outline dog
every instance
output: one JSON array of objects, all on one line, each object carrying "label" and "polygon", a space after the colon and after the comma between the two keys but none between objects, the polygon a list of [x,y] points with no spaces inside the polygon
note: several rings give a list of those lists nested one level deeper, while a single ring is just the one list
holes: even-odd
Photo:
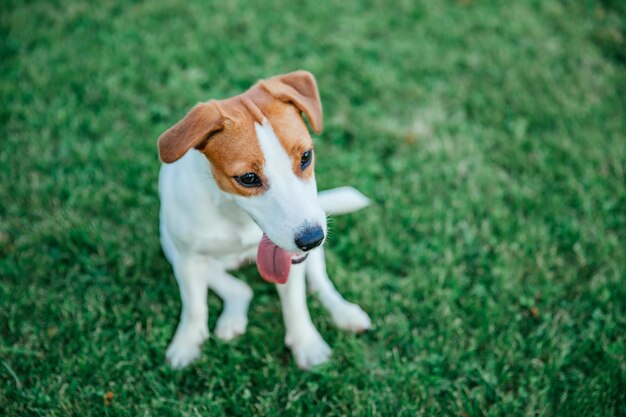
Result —
[{"label": "dog", "polygon": [[339,328],[360,333],[372,327],[370,318],[360,307],[347,301],[338,293],[327,275],[322,245],[327,235],[327,213],[340,214],[358,210],[368,205],[369,200],[354,188],[344,187],[318,193],[314,172],[315,158],[312,139],[301,113],[305,113],[313,132],[321,134],[323,126],[321,102],[315,78],[307,71],[297,71],[260,81],[242,94],[225,100],[213,100],[197,104],[177,123],[158,138],[159,156],[162,162],[159,179],[160,211],[160,235],[163,252],[171,264],[179,286],[182,308],[179,324],[166,353],[167,360],[173,368],[183,368],[200,355],[202,343],[208,338],[207,288],[213,290],[223,301],[223,310],[217,321],[215,335],[226,342],[246,332],[249,305],[253,295],[251,288],[228,272],[256,258],[258,270],[265,280],[276,284],[281,304],[285,327],[285,344],[290,348],[298,367],[305,369],[326,362],[332,352],[312,323],[306,302],[306,284],[319,298]]}]

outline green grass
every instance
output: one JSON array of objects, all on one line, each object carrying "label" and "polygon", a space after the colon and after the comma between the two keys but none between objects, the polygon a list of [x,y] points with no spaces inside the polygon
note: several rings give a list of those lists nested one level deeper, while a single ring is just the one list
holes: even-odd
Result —
[{"label": "green grass", "polygon": [[[265,415],[462,416],[626,416],[626,8],[621,1],[372,1],[271,2],[178,0],[154,1],[4,1],[0,10],[0,415],[93,416]],[[314,321],[335,352],[331,363],[306,373],[297,369],[283,343],[282,321],[275,289],[260,280],[253,266],[239,272],[255,289],[248,332],[231,345],[210,338],[201,359],[183,371],[172,371],[164,362],[164,352],[177,324],[180,305],[175,279],[159,247],[156,138],[198,101],[238,94],[260,78],[301,68],[316,74],[325,108],[325,133],[317,139],[317,177],[321,189],[352,184],[372,198],[374,205],[363,212],[335,219],[327,256],[329,271],[339,290],[370,313],[376,329],[359,337],[336,330],[317,300],[309,300]],[[214,295],[209,298],[211,329],[222,304]],[[115,395],[108,407],[102,398],[109,390]]]}]

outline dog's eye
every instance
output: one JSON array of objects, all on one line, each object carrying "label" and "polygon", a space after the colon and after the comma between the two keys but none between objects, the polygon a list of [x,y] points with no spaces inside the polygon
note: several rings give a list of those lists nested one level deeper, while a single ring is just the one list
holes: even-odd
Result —
[{"label": "dog's eye", "polygon": [[312,150],[307,150],[309,151],[304,152],[301,157],[301,169],[303,170],[307,168],[310,164],[312,160]]},{"label": "dog's eye", "polygon": [[259,177],[254,173],[249,172],[251,173],[242,174],[244,175],[234,177],[238,183],[245,187],[251,188],[254,187],[259,187],[263,184],[262,183]]}]

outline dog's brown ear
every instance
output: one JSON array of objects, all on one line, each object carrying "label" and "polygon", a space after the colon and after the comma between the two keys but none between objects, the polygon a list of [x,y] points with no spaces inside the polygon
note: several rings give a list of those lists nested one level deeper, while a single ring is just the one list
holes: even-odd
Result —
[{"label": "dog's brown ear", "polygon": [[209,101],[209,102],[197,104],[183,119],[163,133],[158,140],[159,158],[166,163],[171,163],[176,161],[182,157],[189,149],[203,145],[208,138],[224,128],[224,119],[220,112],[216,101]]},{"label": "dog's brown ear", "polygon": [[315,78],[310,72],[304,71],[297,71],[290,73],[275,77],[262,81],[260,85],[273,96],[282,101],[291,103],[307,115],[312,129],[316,134],[320,134],[323,129],[323,118],[321,102]]}]

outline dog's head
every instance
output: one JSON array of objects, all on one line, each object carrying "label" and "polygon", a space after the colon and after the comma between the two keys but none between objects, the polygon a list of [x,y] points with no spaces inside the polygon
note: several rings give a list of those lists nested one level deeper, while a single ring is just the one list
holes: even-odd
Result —
[{"label": "dog's head", "polygon": [[260,81],[243,94],[229,99],[198,104],[180,121],[161,135],[158,142],[160,159],[166,163],[175,162],[194,147],[208,158],[215,181],[221,190],[232,195],[237,204],[251,216],[273,243],[296,257],[322,243],[326,234],[326,217],[318,201],[314,170],[315,158],[312,139],[302,117],[305,112],[314,133],[322,132],[322,108],[314,76],[304,70],[291,73]]}]

